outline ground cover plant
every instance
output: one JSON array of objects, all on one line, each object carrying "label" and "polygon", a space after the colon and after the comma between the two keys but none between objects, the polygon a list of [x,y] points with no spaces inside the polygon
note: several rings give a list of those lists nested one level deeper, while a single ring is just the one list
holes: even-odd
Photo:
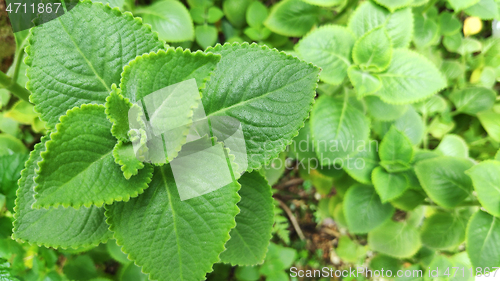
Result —
[{"label": "ground cover plant", "polygon": [[[311,270],[342,270],[359,267],[392,272],[386,279],[409,280],[473,280],[476,275],[493,275],[500,265],[500,117],[497,94],[500,62],[499,6],[494,0],[381,1],[295,0],[261,2],[256,0],[128,1],[93,2],[86,0],[55,20],[4,38],[6,54],[2,64],[0,99],[0,276],[6,280],[291,280],[328,280],[332,277]],[[194,78],[207,118],[226,116],[239,120],[245,137],[248,160],[246,173],[238,173],[235,155],[226,149],[223,159],[214,159],[206,165],[215,178],[224,169],[231,169],[231,183],[217,190],[189,200],[181,200],[170,164],[151,164],[137,159],[132,145],[142,134],[129,126],[129,110],[143,98],[159,89]],[[396,276],[399,270],[421,271],[421,276]],[[355,278],[351,276],[343,279],[373,279],[366,271]],[[206,136],[213,146],[224,147],[224,142]],[[193,110],[182,113],[191,118]]]}]

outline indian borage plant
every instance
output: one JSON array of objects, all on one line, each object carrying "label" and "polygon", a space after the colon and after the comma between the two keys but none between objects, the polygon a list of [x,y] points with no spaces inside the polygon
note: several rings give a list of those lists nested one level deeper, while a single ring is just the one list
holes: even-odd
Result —
[{"label": "indian borage plant", "polygon": [[[477,7],[486,1],[450,1],[448,5],[442,2],[398,1],[364,1],[353,11],[346,26],[328,24],[312,30],[295,45],[298,56],[321,67],[320,97],[314,105],[309,123],[302,135],[309,135],[317,158],[322,166],[336,165],[343,168],[347,175],[338,174],[334,180],[337,196],[331,197],[329,207],[337,224],[347,228],[352,238],[344,236],[339,239],[337,254],[347,261],[362,264],[366,257],[365,240],[369,248],[379,254],[369,262],[373,269],[392,269],[394,274],[404,266],[425,271],[428,279],[430,270],[440,269],[440,277],[446,279],[473,279],[475,275],[493,271],[500,266],[500,166],[498,150],[500,115],[496,103],[497,94],[493,89],[498,76],[500,40],[493,38],[482,41],[461,35],[462,24],[451,11],[465,9],[465,13],[487,19],[497,17],[497,3],[489,3],[493,17]],[[293,30],[280,15],[294,1],[288,0],[276,6],[267,23],[276,30]],[[345,164],[349,157],[359,161],[357,166]]]},{"label": "indian borage plant", "polygon": [[[32,151],[20,178],[15,211],[14,238],[47,247],[76,248],[96,245],[114,237],[124,252],[155,280],[202,280],[218,260],[235,265],[255,265],[264,260],[271,235],[273,220],[273,203],[270,186],[258,172],[252,172],[276,157],[294,137],[308,115],[313,102],[319,69],[296,58],[262,46],[245,44],[228,44],[193,53],[187,50],[167,48],[140,19],[98,3],[83,1],[62,17],[32,29],[26,50],[29,82],[27,87],[32,93],[31,100],[51,131]],[[238,180],[213,192],[181,202],[169,165],[156,166],[138,161],[134,154],[128,132],[128,111],[132,104],[158,89],[192,78],[199,84],[206,116],[230,116],[240,120],[247,143],[248,171]]]}]

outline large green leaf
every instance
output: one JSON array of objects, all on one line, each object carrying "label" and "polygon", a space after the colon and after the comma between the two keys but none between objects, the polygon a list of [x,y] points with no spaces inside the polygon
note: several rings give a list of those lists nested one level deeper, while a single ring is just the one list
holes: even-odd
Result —
[{"label": "large green leaf", "polygon": [[500,217],[500,161],[492,160],[488,160],[476,165],[466,172],[472,179],[473,185],[477,195],[477,197],[483,207],[490,213],[495,216]]},{"label": "large green leaf", "polygon": [[466,170],[473,166],[472,162],[466,159],[447,156],[442,156],[421,161],[416,164],[415,171],[420,182],[423,188],[431,199],[440,206],[448,208],[452,208],[456,206],[469,196],[471,195],[472,189],[472,181],[465,173]]},{"label": "large green leaf", "polygon": [[248,158],[248,170],[257,169],[279,155],[298,133],[298,129],[302,127],[314,100],[316,84],[318,79],[319,69],[296,58],[256,44],[226,44],[207,49],[207,51],[222,55],[222,59],[208,81],[204,90],[202,100],[207,116],[229,116],[238,120],[241,124],[245,138]]},{"label": "large green leaf", "polygon": [[498,5],[496,1],[494,0],[480,0],[477,3],[465,9],[464,12],[469,15],[472,16],[478,17],[484,20],[490,20],[495,19],[499,17]]},{"label": "large green leaf", "polygon": [[491,108],[490,110],[488,110],[477,113],[477,116],[481,124],[484,128],[488,134],[489,138],[490,137],[497,142],[500,142],[500,114]]},{"label": "large green leaf", "polygon": [[135,10],[134,13],[142,17],[145,23],[150,24],[153,30],[157,32],[160,40],[164,40],[168,42],[173,42],[192,41],[194,38],[194,29],[192,20],[188,10],[181,2],[173,0],[163,0],[154,2],[153,4],[145,7],[141,7]]},{"label": "large green leaf", "polygon": [[201,196],[181,201],[173,175],[169,165],[161,167],[156,167],[150,187],[142,195],[127,202],[118,202],[106,207],[106,214],[110,228],[114,232],[114,236],[124,252],[129,254],[129,258],[135,261],[152,280],[203,280],[206,273],[212,271],[212,264],[219,261],[219,255],[224,249],[224,244],[230,239],[229,232],[236,225],[235,218],[239,211],[236,205],[241,198],[237,193],[240,186],[235,182]]},{"label": "large green leaf", "polygon": [[356,185],[349,188],[345,195],[343,205],[343,209],[349,230],[352,233],[367,233],[373,229],[381,225],[393,215],[395,209],[389,204],[383,204],[373,187],[358,185]]},{"label": "large green leaf", "polygon": [[351,64],[351,50],[354,45],[355,39],[351,31],[344,27],[336,25],[325,25],[313,31],[299,41],[295,48],[300,57],[306,61],[311,62],[323,69],[320,75],[321,80],[327,83],[336,85],[341,83],[347,75],[347,70]]},{"label": "large green leaf", "polygon": [[41,168],[37,171],[34,208],[57,206],[62,205],[66,207],[70,206],[77,208],[83,205],[87,207],[94,205],[101,206],[105,203],[110,204],[115,201],[127,201],[132,197],[136,197],[147,187],[152,175],[152,168],[149,164],[136,175],[128,180],[124,177],[119,165],[115,164],[112,152],[116,142],[110,131],[111,125],[105,114],[104,106],[98,105],[82,105],[82,107],[70,110],[56,127],[57,131],[50,134],[51,140],[46,143],[46,151],[41,153],[42,159],[37,165]]},{"label": "large green leaf", "polygon": [[466,220],[455,214],[444,212],[437,212],[425,220],[421,230],[421,239],[423,244],[429,247],[444,250],[457,246],[465,240]]},{"label": "large green leaf", "polygon": [[391,220],[372,231],[368,235],[368,245],[374,250],[387,255],[399,258],[407,258],[412,256],[417,253],[421,246],[421,242],[418,231],[414,226],[406,222],[395,222]]},{"label": "large green leaf", "polygon": [[274,5],[267,19],[264,23],[270,30],[276,33],[287,36],[298,37],[302,36],[308,32],[318,21],[318,13],[321,9],[317,6],[312,5],[300,0],[283,0]]},{"label": "large green leaf", "polygon": [[396,105],[388,104],[382,101],[379,97],[375,96],[366,96],[364,99],[367,109],[368,113],[374,118],[383,121],[391,121],[396,119],[402,116],[408,109],[408,105]]},{"label": "large green leaf", "polygon": [[163,45],[149,27],[141,24],[141,20],[133,17],[129,12],[123,14],[100,3],[93,4],[88,0],[80,3],[68,13],[33,29],[29,38],[29,45],[26,50],[27,54],[26,63],[29,67],[27,73],[30,80],[27,87],[32,93],[31,99],[36,105],[35,110],[41,113],[41,119],[47,122],[49,128],[54,128],[60,116],[65,114],[68,109],[87,103],[104,104],[105,100],[111,89],[111,84],[120,82],[120,75],[124,66],[138,55],[160,49]]},{"label": "large green leaf", "polygon": [[457,135],[449,134],[445,135],[439,144],[436,148],[436,151],[441,153],[446,156],[451,156],[465,158],[469,158],[469,150],[467,144],[464,139]]},{"label": "large green leaf", "polygon": [[241,200],[238,204],[240,212],[236,217],[236,227],[232,229],[229,234],[231,237],[225,246],[228,249],[221,253],[220,258],[223,262],[235,265],[253,265],[262,263],[266,255],[269,242],[272,236],[271,232],[274,220],[274,206],[271,189],[266,180],[257,170],[253,172],[244,174],[238,181],[241,185],[240,194]]},{"label": "large green leaf", "polygon": [[433,63],[429,61],[424,57],[412,51],[401,49],[393,51],[393,57],[389,66],[386,71],[378,75],[382,82],[382,88],[376,93],[384,102],[392,104],[404,104],[413,103],[427,98],[434,94],[446,86],[446,81],[440,72]]},{"label": "large green leaf", "polygon": [[367,144],[363,147],[359,148],[357,152],[348,165],[343,165],[344,171],[357,181],[364,184],[371,184],[371,177],[373,169],[378,166],[379,159],[378,154],[378,143],[373,140],[369,140]]},{"label": "large green leaf", "polygon": [[385,171],[382,167],[378,167],[373,170],[372,177],[373,184],[375,188],[381,199],[382,203],[395,199],[401,196],[405,192],[409,185],[407,179],[404,174],[400,173],[389,173]]},{"label": "large green leaf", "polygon": [[38,162],[42,159],[40,154],[45,148],[48,137],[44,137],[42,142],[36,145],[34,151],[31,152],[30,157],[26,164],[26,168],[21,173],[21,177],[18,190],[14,218],[15,218],[13,236],[14,239],[48,247],[76,248],[81,247],[93,246],[105,241],[111,237],[112,233],[108,231],[108,226],[105,222],[104,209],[93,206],[89,208],[83,207],[77,210],[70,208],[54,208],[37,210],[30,208],[35,201],[34,183],[35,171]]},{"label": "large green leaf", "polygon": [[406,8],[392,13],[370,1],[366,1],[357,8],[352,15],[349,21],[348,26],[358,38],[362,36],[369,31],[373,29],[381,26],[385,27],[391,39],[394,48],[404,48],[408,46],[412,38],[413,22],[413,15],[410,8]]},{"label": "large green leaf", "polygon": [[342,98],[327,96],[321,96],[313,108],[311,115],[311,130],[313,138],[313,143],[317,155],[322,165],[333,165],[335,159],[338,158],[342,159],[348,156],[353,156],[357,153],[358,145],[367,143],[369,131],[369,121],[363,113],[349,102],[347,98]]},{"label": "large green leaf", "polygon": [[467,252],[473,266],[482,268],[489,267],[500,267],[500,218],[492,216],[480,210],[471,217],[468,225],[466,234]]},{"label": "large green leaf", "polygon": [[481,111],[487,110],[493,107],[496,97],[496,93],[492,90],[487,88],[481,87],[472,87],[470,88],[466,88],[455,92],[450,95],[450,100],[454,103],[456,108],[458,112],[466,113],[472,115],[473,115]]}]

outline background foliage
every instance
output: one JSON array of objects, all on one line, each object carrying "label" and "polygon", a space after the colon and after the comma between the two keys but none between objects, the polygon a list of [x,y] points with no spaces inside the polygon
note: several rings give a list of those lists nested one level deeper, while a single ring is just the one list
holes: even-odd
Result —
[{"label": "background foliage", "polygon": [[[207,275],[207,280],[289,280],[288,270],[292,265],[300,269],[341,268],[368,266],[373,269],[427,269],[438,266],[481,267],[483,272],[500,266],[500,153],[500,108],[497,102],[498,79],[500,75],[500,41],[497,37],[500,4],[493,0],[408,0],[384,1],[294,0],[260,2],[256,0],[127,1],[113,0],[105,3],[142,18],[170,46],[200,50],[225,42],[254,42],[284,51],[322,68],[317,98],[309,120],[289,148],[260,171],[272,186],[275,202],[273,237],[263,264],[252,267],[215,264],[213,272]],[[53,124],[44,124],[30,103],[0,88],[0,280],[147,280],[146,275],[123,254],[113,239],[96,247],[68,250],[47,248],[11,240],[17,182],[29,152]],[[0,23],[1,69],[20,85],[26,85],[26,65],[22,62],[27,33],[10,34],[4,11]],[[323,148],[319,143],[332,140],[345,145],[355,141],[364,141],[369,149],[359,152],[354,147],[335,151]],[[341,170],[329,167],[333,159],[364,159],[363,169],[344,165]],[[456,279],[440,275],[439,280]]]}]

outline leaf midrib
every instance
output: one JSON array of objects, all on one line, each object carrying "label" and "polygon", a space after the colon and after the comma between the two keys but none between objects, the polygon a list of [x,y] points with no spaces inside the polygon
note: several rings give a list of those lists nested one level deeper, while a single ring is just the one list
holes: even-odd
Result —
[{"label": "leaf midrib", "polygon": [[66,27],[63,23],[60,17],[58,19],[64,31],[68,36],[78,52],[87,63],[95,75],[98,80],[99,80],[109,93],[111,91],[111,89],[103,79],[104,78],[101,78],[95,69],[92,64],[87,58],[81,50],[77,44],[74,39],[68,31]]}]

